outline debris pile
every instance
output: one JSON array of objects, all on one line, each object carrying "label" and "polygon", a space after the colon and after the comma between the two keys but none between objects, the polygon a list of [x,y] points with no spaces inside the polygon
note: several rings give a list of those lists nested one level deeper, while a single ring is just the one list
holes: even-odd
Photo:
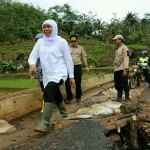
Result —
[{"label": "debris pile", "polygon": [[85,119],[78,121],[78,122],[71,125],[66,128],[61,128],[63,129],[53,131],[51,134],[49,134],[47,138],[40,147],[35,150],[44,150],[42,149],[49,150],[92,150],[100,150],[98,149],[107,150],[115,150],[115,146],[113,142],[107,137],[104,135],[107,133],[106,129],[97,123],[91,120],[84,120]]}]

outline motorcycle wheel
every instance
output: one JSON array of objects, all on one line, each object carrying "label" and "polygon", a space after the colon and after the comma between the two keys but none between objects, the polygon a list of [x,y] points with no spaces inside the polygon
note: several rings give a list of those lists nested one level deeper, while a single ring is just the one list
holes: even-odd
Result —
[{"label": "motorcycle wheel", "polygon": [[137,87],[138,81],[138,77],[135,75],[134,75],[130,77],[129,81],[129,85],[130,89],[133,89]]}]

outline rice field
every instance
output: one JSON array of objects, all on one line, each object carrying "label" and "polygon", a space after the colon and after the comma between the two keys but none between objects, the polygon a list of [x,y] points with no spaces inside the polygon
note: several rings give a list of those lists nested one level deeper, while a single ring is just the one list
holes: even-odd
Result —
[{"label": "rice field", "polygon": [[39,84],[37,80],[36,79],[34,83],[32,83],[30,79],[0,79],[0,96],[1,96],[11,93],[18,91],[20,91],[24,89],[34,88],[39,86]]},{"label": "rice field", "polygon": [[[0,75],[0,96],[1,96],[11,93],[25,89],[34,88],[39,86],[38,80],[36,78],[34,82],[35,83],[32,83],[28,75],[28,73],[23,73],[22,75],[20,74],[14,74],[4,75]],[[84,72],[82,78],[83,80],[89,78],[98,76],[96,77],[99,77],[104,75],[107,73],[102,72],[98,73],[90,72],[88,73]]]},{"label": "rice field", "polygon": [[32,83],[30,79],[3,79],[5,80],[0,80],[0,88],[33,88],[38,86],[38,82],[36,79],[34,83]]}]

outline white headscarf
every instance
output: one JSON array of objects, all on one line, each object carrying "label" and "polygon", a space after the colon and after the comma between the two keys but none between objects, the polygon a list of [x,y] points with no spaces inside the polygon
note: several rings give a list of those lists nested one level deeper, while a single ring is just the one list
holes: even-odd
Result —
[{"label": "white headscarf", "polygon": [[53,30],[52,28],[52,32],[50,36],[48,37],[44,35],[44,38],[43,36],[45,43],[45,45],[50,46],[54,43],[55,43],[55,41],[59,38],[60,38],[58,35],[58,30],[57,23],[53,20],[45,20],[42,25],[42,29],[44,25],[47,24],[51,26],[52,26]]}]

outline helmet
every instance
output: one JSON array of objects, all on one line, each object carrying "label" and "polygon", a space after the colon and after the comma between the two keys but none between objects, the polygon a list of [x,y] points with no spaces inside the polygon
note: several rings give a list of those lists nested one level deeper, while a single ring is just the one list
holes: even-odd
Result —
[{"label": "helmet", "polygon": [[141,54],[143,55],[147,55],[147,51],[142,51]]},{"label": "helmet", "polygon": [[43,38],[43,34],[42,33],[38,33],[35,37],[35,39],[38,39]]}]

